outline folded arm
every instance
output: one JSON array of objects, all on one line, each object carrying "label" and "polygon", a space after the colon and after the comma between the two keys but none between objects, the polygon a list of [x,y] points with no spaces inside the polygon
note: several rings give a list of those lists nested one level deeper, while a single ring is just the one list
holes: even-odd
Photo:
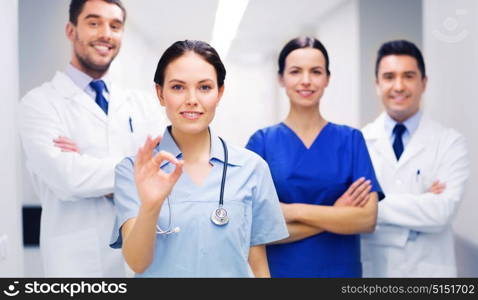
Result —
[{"label": "folded arm", "polygon": [[377,197],[376,193],[370,193],[371,187],[371,181],[362,177],[358,179],[338,198],[333,206],[329,206],[306,204],[282,204],[283,213],[287,223],[290,236],[286,239],[276,242],[277,243],[284,243],[293,242],[327,231],[344,234],[349,234],[359,232],[368,232],[374,230],[376,219],[376,207]]},{"label": "folded arm", "polygon": [[436,179],[447,185],[441,193],[437,193],[430,189],[425,193],[416,195],[412,194],[386,194],[386,198],[381,201],[379,205],[378,218],[379,223],[396,225],[420,232],[437,232],[441,231],[450,224],[460,201],[463,195],[465,183],[469,174],[469,162],[464,138],[460,135],[456,135],[455,139],[451,139],[448,146],[443,146],[444,154],[440,161],[437,162],[437,168]]},{"label": "folded arm", "polygon": [[324,230],[320,228],[296,222],[291,222],[293,223],[287,223],[287,228],[289,233],[289,237],[285,238],[285,239],[274,242],[271,244],[282,244],[295,242],[304,239],[318,234],[323,232]]},{"label": "folded arm", "polygon": [[372,192],[364,206],[329,206],[306,204],[285,204],[285,214],[287,222],[297,222],[339,234],[350,234],[372,232],[375,228],[377,212],[377,192]]},{"label": "folded arm", "polygon": [[66,129],[55,109],[46,105],[40,108],[31,101],[22,103],[19,128],[28,167],[35,174],[58,194],[62,199],[75,200],[81,198],[96,197],[108,194],[113,191],[114,177],[114,167],[120,161],[122,157],[100,158],[76,152],[64,152],[54,145],[54,139],[67,135]]}]

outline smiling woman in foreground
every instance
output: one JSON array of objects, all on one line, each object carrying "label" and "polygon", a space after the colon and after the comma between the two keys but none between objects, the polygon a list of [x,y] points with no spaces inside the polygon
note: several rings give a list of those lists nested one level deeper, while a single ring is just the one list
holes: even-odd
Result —
[{"label": "smiling woman in foreground", "polygon": [[209,126],[214,117],[216,108],[224,92],[225,69],[216,51],[206,43],[199,41],[178,41],[168,48],[159,61],[154,79],[159,100],[172,124],[165,131],[162,138],[148,139],[135,157],[123,160],[116,168],[115,203],[117,214],[117,223],[111,247],[122,247],[126,261],[139,277],[270,277],[264,244],[287,237],[287,231],[268,166],[260,157],[253,152],[226,144]]}]

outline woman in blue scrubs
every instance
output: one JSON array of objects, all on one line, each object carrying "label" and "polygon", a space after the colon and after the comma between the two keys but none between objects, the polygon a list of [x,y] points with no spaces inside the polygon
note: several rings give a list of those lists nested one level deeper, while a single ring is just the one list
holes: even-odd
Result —
[{"label": "woman in blue scrubs", "polygon": [[347,126],[335,124],[324,119],[319,108],[320,101],[330,80],[329,61],[327,51],[319,40],[308,37],[292,39],[282,50],[279,57],[279,80],[290,100],[290,110],[286,119],[279,124],[259,130],[249,140],[247,148],[257,153],[266,160],[269,165],[287,224],[290,237],[266,248],[272,277],[361,277],[362,273],[360,258],[360,233],[373,231],[376,223],[377,203],[377,194],[380,190],[364,140],[360,131]]},{"label": "woman in blue scrubs", "polygon": [[[172,124],[165,131],[162,138],[148,139],[134,158],[126,158],[116,168],[114,197],[117,220],[111,247],[122,248],[125,260],[138,277],[270,277],[264,244],[283,239],[288,236],[287,229],[268,166],[258,155],[245,149],[223,144],[221,140],[209,127],[224,90],[225,69],[216,51],[206,43],[199,41],[179,41],[170,46],[160,58],[154,79],[159,100]],[[227,165],[227,170],[224,185],[223,209],[227,211],[228,223],[220,225],[224,215],[213,218],[214,212],[218,209],[224,169]]]}]

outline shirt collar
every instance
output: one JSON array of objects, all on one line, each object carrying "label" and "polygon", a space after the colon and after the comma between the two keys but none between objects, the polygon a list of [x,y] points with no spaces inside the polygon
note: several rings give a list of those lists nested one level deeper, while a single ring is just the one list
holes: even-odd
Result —
[{"label": "shirt collar", "polygon": [[[96,80],[91,77],[85,73],[75,67],[74,67],[71,63],[66,66],[65,72],[67,75],[81,90],[86,91],[91,88],[89,85],[91,81]],[[106,92],[110,92],[110,86],[111,82],[110,81],[109,76],[106,75],[101,78],[98,80],[102,80],[105,82],[106,88]]]},{"label": "shirt collar", "polygon": [[[422,114],[422,113],[423,112],[419,111],[410,117],[402,123],[406,128],[411,137],[414,133],[418,127]],[[385,131],[390,135],[388,136],[393,136],[393,130],[395,126],[398,122],[397,122],[388,115],[388,113],[385,113],[384,122],[385,120]]]},{"label": "shirt collar", "polygon": [[[167,126],[163,134],[160,144],[157,145],[155,153],[161,151],[165,151],[170,153],[179,159],[182,159],[182,153],[173,138],[171,132],[171,126]],[[214,163],[214,161],[223,163],[225,162],[223,145],[218,136],[215,134],[213,129],[209,128],[211,139],[210,162]],[[228,165],[235,165],[239,166],[242,165],[242,161],[236,154],[228,145]],[[162,167],[170,162],[168,161],[163,161],[160,167]]]}]

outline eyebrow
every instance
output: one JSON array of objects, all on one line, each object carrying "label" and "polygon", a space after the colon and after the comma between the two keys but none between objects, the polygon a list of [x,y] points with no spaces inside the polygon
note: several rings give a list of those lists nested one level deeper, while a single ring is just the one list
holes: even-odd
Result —
[{"label": "eyebrow", "polygon": [[[418,72],[413,70],[408,71],[400,72],[401,73],[407,74],[409,75],[414,74],[412,75],[418,74]],[[389,71],[387,72],[383,72],[382,75],[386,75],[398,73],[398,72],[393,71]]]},{"label": "eyebrow", "polygon": [[185,83],[184,81],[177,79],[172,79],[168,82],[170,83],[174,82]]},{"label": "eyebrow", "polygon": [[[99,15],[95,14],[89,14],[84,18],[85,20],[90,19],[98,19],[103,18]],[[123,21],[119,19],[116,18],[111,21],[118,23],[123,24]]]},{"label": "eyebrow", "polygon": [[[324,67],[320,66],[315,66],[310,69],[325,69]],[[298,69],[302,69],[302,67],[296,66],[291,66],[287,69],[292,69],[296,68]]]},{"label": "eyebrow", "polygon": [[89,14],[83,19],[96,18],[100,18],[100,16],[96,14]]},{"label": "eyebrow", "polygon": [[[182,83],[184,84],[187,82],[177,79],[171,79],[169,82],[169,83],[176,82]],[[197,83],[202,83],[210,81],[214,81],[211,79],[204,79],[200,81]]]}]

